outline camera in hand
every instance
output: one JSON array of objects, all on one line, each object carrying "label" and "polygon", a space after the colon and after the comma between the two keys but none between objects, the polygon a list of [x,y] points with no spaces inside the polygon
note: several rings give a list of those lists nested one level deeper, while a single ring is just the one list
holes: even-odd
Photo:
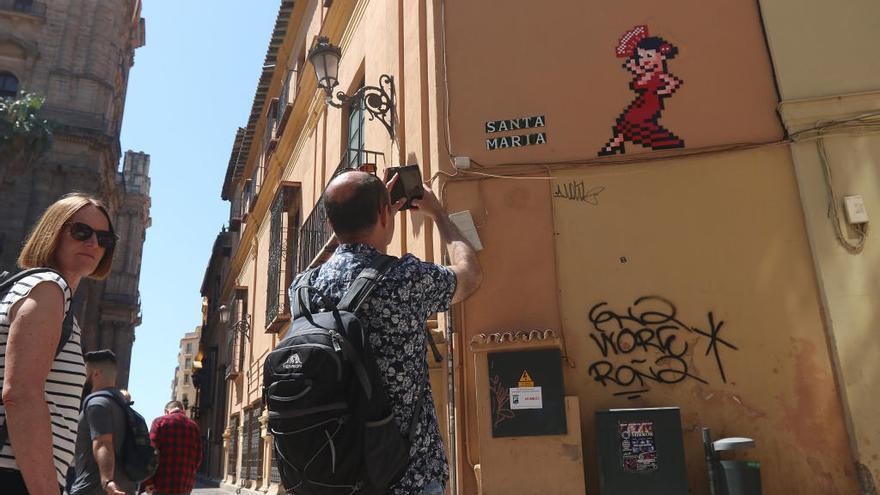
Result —
[{"label": "camera in hand", "polygon": [[405,210],[412,207],[412,200],[422,198],[424,192],[421,173],[418,164],[396,167],[389,167],[386,171],[386,183],[393,177],[396,172],[399,178],[390,192],[390,199],[392,204],[405,197],[407,200],[400,210]]}]

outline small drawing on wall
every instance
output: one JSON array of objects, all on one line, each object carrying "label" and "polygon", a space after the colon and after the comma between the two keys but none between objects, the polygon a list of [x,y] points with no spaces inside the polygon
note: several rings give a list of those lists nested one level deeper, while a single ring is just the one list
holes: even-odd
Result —
[{"label": "small drawing on wall", "polygon": [[650,36],[646,25],[640,25],[626,32],[619,40],[616,49],[617,57],[626,59],[622,67],[635,76],[628,86],[637,93],[637,97],[627,106],[617,119],[612,129],[612,137],[598,153],[601,157],[625,152],[624,146],[626,141],[656,150],[684,147],[684,141],[672,132],[658,123],[664,108],[664,101],[675,93],[683,84],[682,80],[668,72],[667,62],[677,55],[678,48],[660,37]]}]

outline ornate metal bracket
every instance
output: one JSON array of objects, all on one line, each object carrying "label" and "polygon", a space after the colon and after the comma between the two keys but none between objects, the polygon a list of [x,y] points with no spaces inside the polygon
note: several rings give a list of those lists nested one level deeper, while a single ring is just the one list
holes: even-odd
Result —
[{"label": "ornate metal bracket", "polygon": [[335,96],[340,102],[333,101],[332,91],[328,91],[326,100],[328,104],[336,108],[341,108],[347,105],[362,101],[365,109],[369,112],[370,120],[378,119],[385,127],[393,141],[394,137],[393,111],[395,107],[395,87],[393,77],[384,73],[379,80],[380,86],[365,86],[361,88],[354,94],[350,96],[341,91],[337,92]]}]

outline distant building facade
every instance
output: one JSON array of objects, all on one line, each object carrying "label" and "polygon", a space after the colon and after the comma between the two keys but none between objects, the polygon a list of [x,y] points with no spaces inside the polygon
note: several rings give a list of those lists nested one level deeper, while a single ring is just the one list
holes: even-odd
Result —
[{"label": "distant building facade", "polygon": [[125,152],[121,172],[118,164],[123,157],[119,139],[130,68],[134,61],[134,50],[145,43],[144,21],[140,16],[141,0],[120,0],[112,2],[92,2],[84,0],[0,0],[0,96],[13,96],[20,92],[37,93],[47,97],[42,113],[53,125],[53,147],[34,163],[23,165],[4,174],[0,185],[0,270],[14,270],[21,245],[29,229],[47,206],[66,193],[77,191],[90,193],[102,199],[109,205],[116,230],[120,237],[112,273],[105,282],[87,281],[81,284],[74,301],[78,318],[84,331],[83,344],[86,351],[102,348],[113,348],[120,361],[119,385],[127,387],[134,330],[140,323],[139,278],[145,231],[150,225],[150,200],[149,155],[141,152]]},{"label": "distant building facade", "polygon": [[184,337],[180,339],[180,345],[177,362],[171,388],[171,400],[176,400],[181,402],[186,410],[188,416],[192,417],[193,406],[196,404],[196,389],[193,383],[193,375],[201,365],[197,360],[199,353],[199,343],[201,332],[201,325],[192,332],[186,333]]}]

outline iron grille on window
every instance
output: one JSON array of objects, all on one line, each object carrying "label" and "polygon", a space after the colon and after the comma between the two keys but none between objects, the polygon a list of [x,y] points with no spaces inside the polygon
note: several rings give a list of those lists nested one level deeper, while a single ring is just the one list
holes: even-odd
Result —
[{"label": "iron grille on window", "polygon": [[233,477],[236,476],[238,446],[239,430],[239,416],[235,416],[231,418],[231,434],[227,462],[227,474]]},{"label": "iron grille on window", "polygon": [[295,202],[296,189],[292,186],[287,185],[282,187],[274,201],[270,213],[270,239],[267,280],[267,297],[266,312],[267,332],[278,332],[290,316],[290,305],[286,291],[297,269],[297,257],[298,211],[291,212]]},{"label": "iron grille on window", "polygon": [[260,433],[260,424],[259,417],[262,411],[258,408],[254,408],[246,411],[245,430],[245,453],[242,458],[241,477],[244,480],[250,480],[255,481],[257,485],[262,479],[262,470],[263,464],[262,460],[263,450],[262,439]]},{"label": "iron grille on window", "polygon": [[247,293],[246,289],[238,288],[235,293],[235,297],[232,302],[232,309],[227,330],[227,351],[228,363],[226,369],[226,379],[237,378],[242,371],[244,366],[244,357],[246,348],[244,345],[244,338],[241,333],[242,330],[246,330],[236,323],[243,320],[247,321]]},{"label": "iron grille on window", "polygon": [[278,460],[274,448],[272,450],[271,462],[270,475],[270,483],[280,484],[281,482],[280,472],[278,468]]}]

